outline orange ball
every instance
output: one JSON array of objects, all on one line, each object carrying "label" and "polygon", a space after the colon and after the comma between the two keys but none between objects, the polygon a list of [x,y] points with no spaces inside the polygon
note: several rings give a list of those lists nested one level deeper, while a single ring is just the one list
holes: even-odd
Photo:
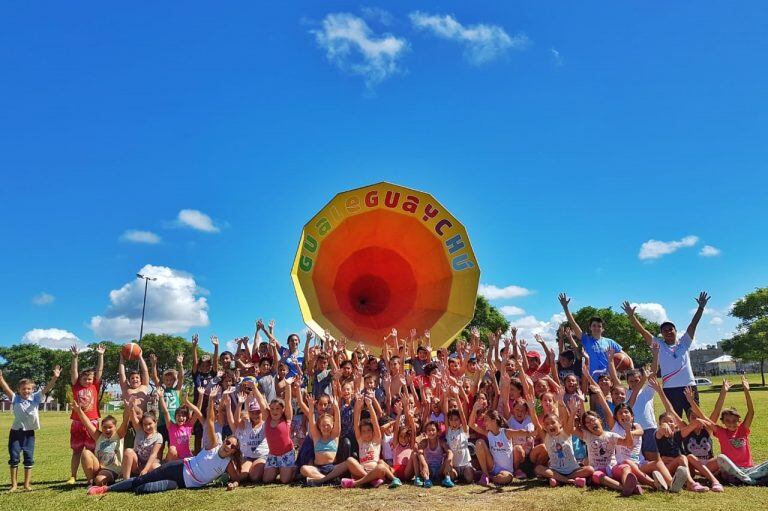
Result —
[{"label": "orange ball", "polygon": [[142,351],[141,347],[135,343],[128,343],[123,345],[122,350],[122,355],[125,360],[137,360],[141,357]]},{"label": "orange ball", "polygon": [[623,352],[618,352],[614,354],[613,360],[617,371],[622,372],[634,368],[633,362],[630,356]]}]

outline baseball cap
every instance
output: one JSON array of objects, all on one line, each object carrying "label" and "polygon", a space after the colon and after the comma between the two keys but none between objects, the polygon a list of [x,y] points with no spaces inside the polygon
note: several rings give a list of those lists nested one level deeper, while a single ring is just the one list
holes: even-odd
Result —
[{"label": "baseball cap", "polygon": [[526,357],[529,358],[533,358],[539,360],[541,359],[540,354],[536,351],[531,350],[526,352]]}]

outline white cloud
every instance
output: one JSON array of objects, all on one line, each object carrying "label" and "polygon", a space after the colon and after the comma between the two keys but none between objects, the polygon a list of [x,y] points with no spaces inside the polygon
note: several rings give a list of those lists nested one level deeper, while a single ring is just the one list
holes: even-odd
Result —
[{"label": "white cloud", "polygon": [[510,36],[501,26],[489,24],[479,24],[464,26],[451,15],[433,15],[416,11],[409,15],[414,28],[428,31],[440,38],[456,41],[464,45],[465,56],[472,64],[479,65],[489,62],[501,56],[511,49],[522,50],[530,45],[530,40],[525,34]]},{"label": "white cloud", "polygon": [[681,248],[694,246],[700,239],[696,236],[690,235],[676,241],[668,241],[668,242],[651,239],[643,243],[641,246],[638,256],[641,260],[653,259],[657,259],[665,255],[671,254]]},{"label": "white cloud", "polygon": [[370,7],[364,6],[359,9],[363,17],[369,20],[378,22],[383,25],[387,26],[391,25],[394,20],[394,18],[391,13],[381,8],[375,7]]},{"label": "white cloud", "polygon": [[719,316],[714,316],[709,322],[709,324],[714,325],[722,325],[723,323],[723,318]]},{"label": "white cloud", "polygon": [[36,305],[40,305],[40,306],[52,304],[55,300],[55,296],[50,294],[46,292],[42,292],[32,298],[32,302]]},{"label": "white cloud", "polygon": [[216,226],[210,216],[198,210],[192,209],[183,209],[179,211],[177,219],[178,225],[205,232],[214,233],[219,232],[220,228]]},{"label": "white cloud", "polygon": [[552,315],[548,321],[539,320],[535,316],[530,315],[514,320],[510,321],[510,327],[517,327],[517,338],[528,341],[528,348],[541,352],[539,344],[534,339],[535,334],[541,335],[550,347],[554,346],[557,350],[557,330],[562,322],[566,320],[565,313],[557,313]]},{"label": "white cloud", "polygon": [[507,286],[503,288],[500,288],[494,285],[480,284],[478,290],[479,294],[490,300],[515,298],[527,296],[531,294],[531,291],[522,287],[514,285]]},{"label": "white cloud", "polygon": [[363,77],[368,87],[373,87],[398,71],[398,61],[408,48],[407,40],[390,34],[376,35],[363,19],[350,13],[333,13],[326,15],[321,24],[321,28],[311,31],[317,43],[326,53],[328,60],[346,72]]},{"label": "white cloud", "polygon": [[709,245],[704,245],[699,253],[700,256],[705,257],[715,257],[721,255],[721,250],[713,246]]},{"label": "white cloud", "polygon": [[563,60],[561,55],[559,51],[558,50],[554,48],[550,48],[550,53],[556,66],[559,66],[563,64]]},{"label": "white cloud", "polygon": [[666,310],[661,304],[655,303],[632,303],[631,305],[636,308],[636,312],[646,319],[659,324],[669,320]]},{"label": "white cloud", "polygon": [[525,314],[525,310],[519,307],[511,305],[506,305],[508,306],[503,306],[499,309],[501,313],[505,316],[517,316]]},{"label": "white cloud", "polygon": [[22,339],[22,343],[33,344],[50,349],[67,350],[73,345],[83,348],[87,345],[73,333],[65,330],[54,328],[45,329],[35,328],[25,333]]},{"label": "white cloud", "polygon": [[[162,266],[146,265],[138,272],[158,279],[149,283],[144,328],[144,332],[163,333],[183,333],[196,326],[205,326],[209,324],[207,298],[200,296],[202,292],[192,275],[182,271]],[[139,333],[145,281],[136,279],[109,293],[110,304],[105,313],[91,318],[90,327],[99,338],[121,340],[137,338]]]},{"label": "white cloud", "polygon": [[157,244],[161,242],[161,237],[151,231],[147,231],[128,229],[119,237],[120,241],[127,242],[149,244]]}]

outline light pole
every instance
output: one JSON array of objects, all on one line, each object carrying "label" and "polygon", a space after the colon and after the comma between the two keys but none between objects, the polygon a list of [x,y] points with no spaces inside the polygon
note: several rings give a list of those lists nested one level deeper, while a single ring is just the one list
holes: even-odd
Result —
[{"label": "light pole", "polygon": [[146,305],[146,301],[148,284],[149,281],[155,281],[158,279],[155,277],[151,277],[136,273],[136,276],[141,279],[145,280],[145,286],[143,302],[141,321],[140,331],[140,335],[138,341],[140,342],[143,336],[143,329],[144,317]]}]

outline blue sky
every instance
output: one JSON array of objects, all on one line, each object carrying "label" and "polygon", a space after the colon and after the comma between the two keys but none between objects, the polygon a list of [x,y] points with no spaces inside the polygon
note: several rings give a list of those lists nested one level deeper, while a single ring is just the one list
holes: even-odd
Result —
[{"label": "blue sky", "polygon": [[729,305],[768,277],[765,189],[768,153],[765,3],[753,2],[725,6],[691,1],[652,5],[546,2],[393,2],[360,5],[350,2],[302,2],[276,7],[254,2],[104,5],[93,2],[0,6],[0,101],[1,237],[1,345],[30,341],[58,347],[74,340],[120,339],[136,329],[142,291],[133,275],[147,265],[166,278],[162,286],[150,289],[149,329],[231,337],[251,334],[255,317],[276,318],[280,337],[303,327],[288,274],[302,225],[337,192],[384,180],[431,192],[466,225],[482,269],[481,283],[503,289],[495,300],[526,333],[549,332],[558,312],[557,292],[568,291],[575,305],[617,306],[624,299],[644,304],[647,312],[686,325],[698,290],[709,290],[714,311],[703,320],[698,342],[715,342],[733,330],[735,323],[726,315]]}]

